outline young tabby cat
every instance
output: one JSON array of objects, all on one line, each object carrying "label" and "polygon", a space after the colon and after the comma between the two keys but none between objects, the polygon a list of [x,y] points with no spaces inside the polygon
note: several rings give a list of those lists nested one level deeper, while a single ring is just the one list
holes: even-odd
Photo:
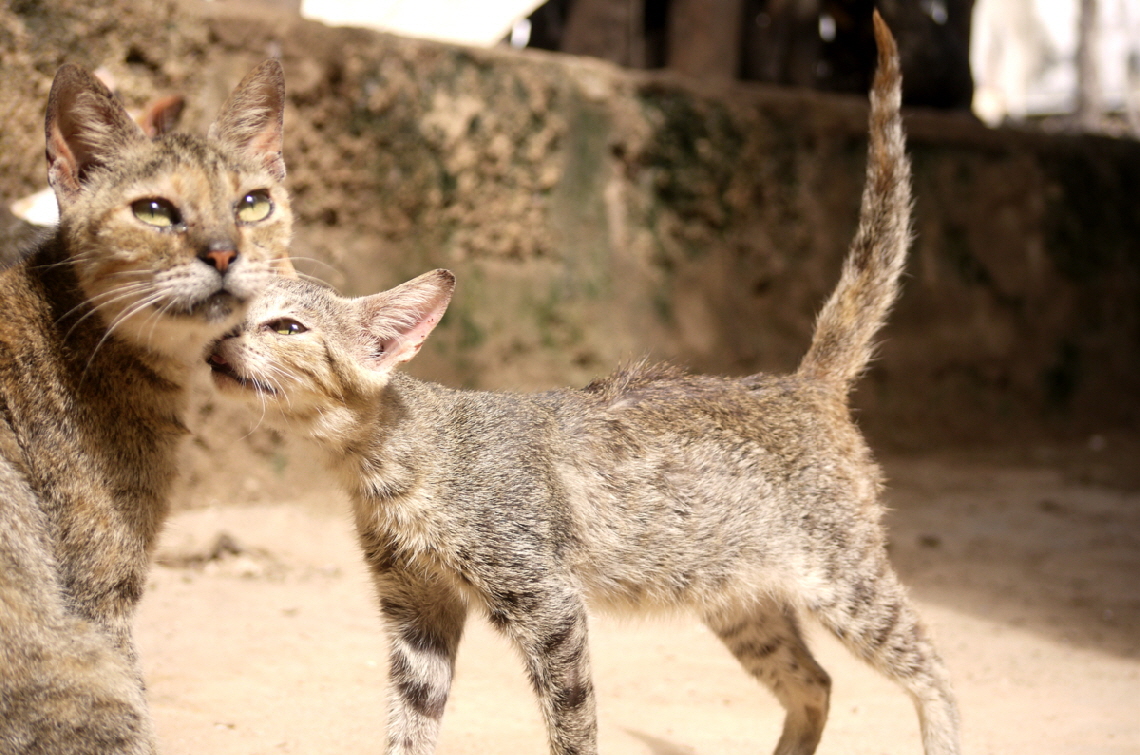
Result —
[{"label": "young tabby cat", "polygon": [[522,395],[456,391],[410,378],[392,369],[415,355],[449,303],[454,280],[446,270],[429,273],[390,291],[352,301],[302,281],[276,281],[251,307],[243,332],[221,341],[210,359],[219,388],[270,410],[319,443],[352,496],[358,533],[389,631],[391,692],[387,753],[422,755],[433,751],[467,611],[476,606],[520,648],[547,724],[552,752],[561,755],[596,753],[596,722],[587,646],[587,605],[624,612],[687,606],[696,611],[751,674],[770,687],[787,712],[777,754],[802,755],[815,751],[827,716],[830,680],[809,652],[799,629],[799,613],[812,614],[858,655],[908,690],[917,706],[927,755],[957,753],[957,714],[947,675],[887,559],[880,519],[881,475],[846,406],[850,385],[868,363],[872,338],[893,303],[908,244],[909,171],[899,113],[900,77],[893,39],[878,17],[879,66],[872,95],[871,148],[859,228],[837,289],[822,311],[810,349],[795,375],[736,379],[688,376],[668,367],[634,366],[578,390]]},{"label": "young tabby cat", "polygon": [[269,60],[251,73],[233,93],[205,139],[177,133],[148,138],[101,83],[77,65],[60,68],[50,93],[46,121],[48,172],[60,209],[59,229],[22,262],[0,274],[0,666],[0,755],[138,755],[153,752],[153,738],[131,639],[130,619],[146,582],[149,557],[168,505],[191,373],[200,369],[208,345],[239,322],[246,304],[278,270],[291,270],[286,256],[291,224],[282,157],[283,76],[279,63]]}]

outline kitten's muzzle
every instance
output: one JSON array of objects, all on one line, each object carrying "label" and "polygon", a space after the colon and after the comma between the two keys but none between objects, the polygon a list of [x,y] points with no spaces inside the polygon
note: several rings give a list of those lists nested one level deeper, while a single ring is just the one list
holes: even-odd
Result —
[{"label": "kitten's muzzle", "polygon": [[225,358],[215,351],[208,356],[207,362],[211,370],[216,373],[229,377],[240,382],[240,377]]},{"label": "kitten's muzzle", "polygon": [[235,338],[243,332],[243,327],[241,323],[237,324],[231,330],[222,335],[218,340],[219,343],[223,341]]},{"label": "kitten's muzzle", "polygon": [[270,386],[254,378],[248,378],[240,375],[224,357],[215,350],[207,359],[207,363],[211,370],[215,382],[222,384],[236,384],[243,388],[251,389],[257,392],[268,394],[276,394],[275,390]]}]

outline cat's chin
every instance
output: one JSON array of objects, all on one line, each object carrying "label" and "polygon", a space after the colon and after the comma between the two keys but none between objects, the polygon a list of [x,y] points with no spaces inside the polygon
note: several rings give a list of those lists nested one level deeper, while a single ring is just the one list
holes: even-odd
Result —
[{"label": "cat's chin", "polygon": [[206,360],[211,371],[211,375],[214,385],[222,392],[238,395],[244,394],[248,395],[252,394],[274,396],[278,393],[273,387],[261,381],[243,376],[236,372],[230,364],[215,353]]},{"label": "cat's chin", "polygon": [[172,319],[188,319],[201,321],[213,325],[228,325],[239,315],[244,312],[246,301],[225,290],[220,290],[204,299],[179,308],[167,308],[164,315]]}]

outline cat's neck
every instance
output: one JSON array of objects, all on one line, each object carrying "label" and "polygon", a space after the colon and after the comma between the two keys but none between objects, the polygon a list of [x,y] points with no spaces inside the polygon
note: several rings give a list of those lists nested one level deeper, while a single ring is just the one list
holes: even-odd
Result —
[{"label": "cat's neck", "polygon": [[[328,467],[353,488],[361,484],[396,490],[404,487],[406,481],[421,476],[423,466],[438,455],[439,449],[433,447],[433,435],[443,421],[435,410],[438,387],[398,373],[385,387],[369,397],[331,399],[318,410],[303,419],[305,434],[323,450]],[[288,425],[296,431],[298,418],[291,418]]]}]

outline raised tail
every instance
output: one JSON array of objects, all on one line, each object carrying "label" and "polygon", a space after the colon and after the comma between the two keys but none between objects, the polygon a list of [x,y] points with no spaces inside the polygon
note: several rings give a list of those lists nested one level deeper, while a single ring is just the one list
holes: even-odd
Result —
[{"label": "raised tail", "polygon": [[873,356],[875,333],[882,327],[898,294],[900,277],[910,241],[911,173],[900,114],[901,92],[901,75],[896,43],[887,25],[875,10],[874,27],[878,51],[878,64],[870,97],[871,103],[868,162],[858,228],[843,267],[839,283],[818,317],[812,342],[798,369],[798,375],[841,385],[845,394]]}]

